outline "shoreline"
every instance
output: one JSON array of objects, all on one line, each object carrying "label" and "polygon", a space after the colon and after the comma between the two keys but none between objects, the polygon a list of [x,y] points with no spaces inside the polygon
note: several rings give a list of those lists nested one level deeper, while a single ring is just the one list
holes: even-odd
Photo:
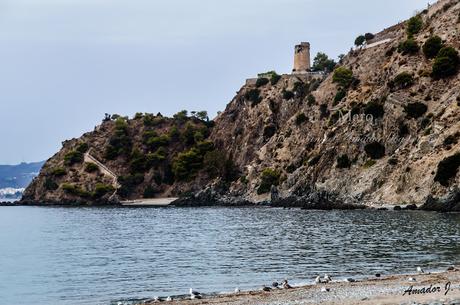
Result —
[{"label": "shoreline", "polygon": [[[439,271],[428,273],[398,274],[386,275],[379,277],[364,277],[353,282],[342,280],[333,281],[327,284],[311,284],[295,286],[291,289],[279,289],[273,288],[268,292],[261,289],[236,293],[204,294],[202,299],[196,299],[192,300],[187,296],[167,302],[173,304],[217,304],[246,305],[268,305],[321,304],[333,305],[346,304],[368,305],[373,304],[454,304],[460,304],[460,270],[456,267],[452,271]],[[158,304],[159,300],[150,299],[133,304]],[[409,281],[412,277],[416,281]],[[451,283],[447,290],[447,283]],[[424,289],[425,293],[420,292]]]}]

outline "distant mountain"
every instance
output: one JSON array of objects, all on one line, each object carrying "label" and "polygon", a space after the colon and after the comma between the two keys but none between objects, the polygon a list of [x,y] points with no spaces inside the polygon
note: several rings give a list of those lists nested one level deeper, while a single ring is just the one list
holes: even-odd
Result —
[{"label": "distant mountain", "polygon": [[23,163],[16,165],[0,165],[0,189],[10,188],[19,189],[27,187],[34,177],[36,177],[40,171],[45,161],[29,163]]}]

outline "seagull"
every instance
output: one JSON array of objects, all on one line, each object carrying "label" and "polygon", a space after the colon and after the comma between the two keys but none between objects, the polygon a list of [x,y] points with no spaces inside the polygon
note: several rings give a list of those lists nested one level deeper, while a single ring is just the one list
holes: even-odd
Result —
[{"label": "seagull", "polygon": [[236,293],[240,293],[240,289],[238,288],[239,287],[235,288],[234,292]]},{"label": "seagull", "polygon": [[171,300],[172,302],[172,297],[168,296],[166,299],[166,301],[170,302]]},{"label": "seagull", "polygon": [[420,273],[425,273],[423,269],[421,267],[417,267],[417,272]]},{"label": "seagull", "polygon": [[355,282],[356,280],[352,278],[348,278],[344,280],[347,282]]},{"label": "seagull", "polygon": [[331,278],[328,274],[325,274],[324,278],[324,282],[327,283],[333,280]]},{"label": "seagull", "polygon": [[290,286],[287,279],[285,279],[282,283],[282,288],[285,289],[290,289],[293,287],[291,286]]},{"label": "seagull", "polygon": [[407,281],[414,282],[417,280],[415,278],[411,277],[407,279],[409,280]]},{"label": "seagull", "polygon": [[320,276],[317,276],[315,279],[315,283],[318,284],[320,284],[322,282]]},{"label": "seagull", "polygon": [[272,286],[275,288],[279,288],[279,283],[275,281],[275,282],[272,283]]},{"label": "seagull", "polygon": [[198,292],[193,290],[194,289],[190,288],[190,295],[191,299],[200,299],[202,298],[201,293]]}]

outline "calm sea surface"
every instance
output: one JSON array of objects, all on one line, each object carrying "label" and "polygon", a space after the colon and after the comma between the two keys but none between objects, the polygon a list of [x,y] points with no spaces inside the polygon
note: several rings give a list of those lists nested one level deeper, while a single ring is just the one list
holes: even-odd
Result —
[{"label": "calm sea surface", "polygon": [[250,289],[287,278],[293,283],[310,283],[317,274],[330,273],[333,277],[360,276],[378,273],[396,273],[413,272],[418,264],[428,269],[438,269],[460,262],[460,214],[444,214],[424,212],[364,211],[309,211],[261,208],[173,208],[151,209],[1,207],[0,212],[0,304],[64,305],[71,304],[109,304],[118,300],[135,299],[188,293],[189,286],[204,292],[233,291],[235,287]]}]

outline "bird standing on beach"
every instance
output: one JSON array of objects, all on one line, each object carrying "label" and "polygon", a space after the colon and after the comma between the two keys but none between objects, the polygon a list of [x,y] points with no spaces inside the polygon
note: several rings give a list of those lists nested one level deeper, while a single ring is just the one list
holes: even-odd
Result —
[{"label": "bird standing on beach", "polygon": [[331,277],[327,274],[325,274],[324,278],[324,282],[327,283],[331,282],[332,281]]},{"label": "bird standing on beach", "polygon": [[282,283],[282,288],[285,289],[290,289],[293,287],[291,286],[290,286],[287,279],[285,279]]},{"label": "bird standing on beach", "polygon": [[193,290],[194,289],[190,288],[190,298],[193,299],[200,299],[202,298],[201,293],[198,292]]},{"label": "bird standing on beach", "polygon": [[171,300],[172,302],[172,297],[168,296],[166,299],[166,301],[170,302]]},{"label": "bird standing on beach", "polygon": [[322,283],[321,277],[318,275],[315,279],[315,283],[318,284]]},{"label": "bird standing on beach", "polygon": [[417,268],[417,272],[420,273],[425,273],[423,269],[419,266]]},{"label": "bird standing on beach", "polygon": [[240,293],[240,289],[238,288],[239,287],[235,288],[234,292],[236,293]]}]

